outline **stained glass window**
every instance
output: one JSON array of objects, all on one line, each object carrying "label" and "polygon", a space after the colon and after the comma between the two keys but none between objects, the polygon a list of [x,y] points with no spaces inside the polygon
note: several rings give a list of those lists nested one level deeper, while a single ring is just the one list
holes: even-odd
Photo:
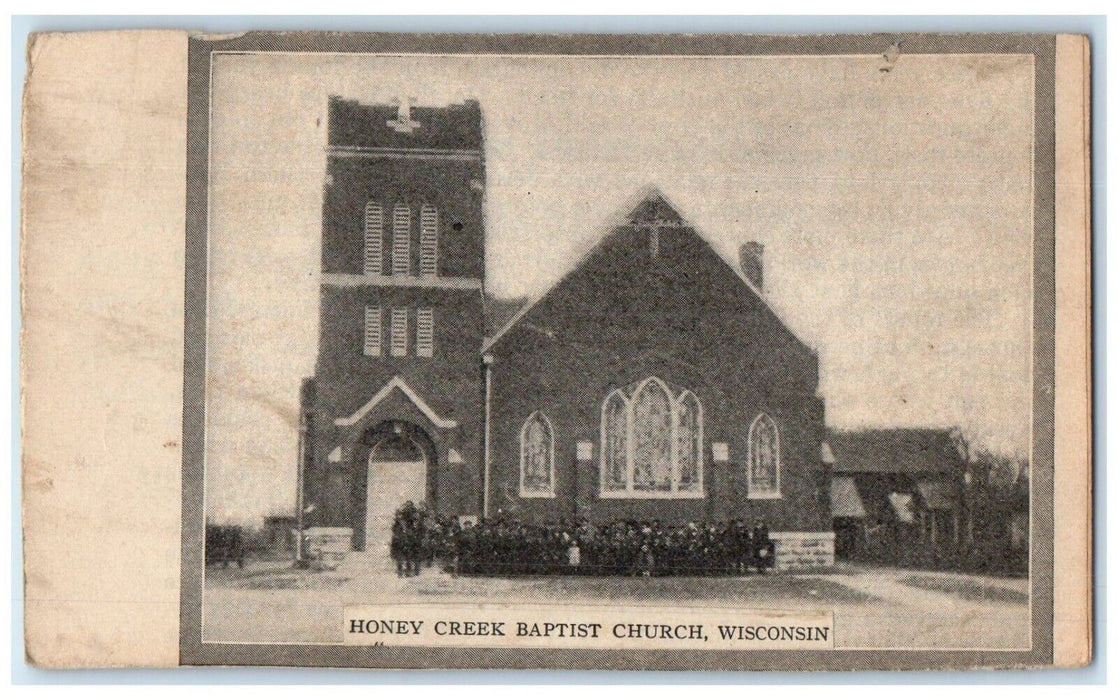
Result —
[{"label": "stained glass window", "polygon": [[754,420],[749,433],[749,496],[772,495],[779,493],[779,441],[776,423],[767,415],[762,413]]},{"label": "stained glass window", "polygon": [[658,382],[650,380],[642,385],[634,399],[633,414],[633,489],[653,491],[672,490],[672,419],[671,400],[665,387]]},{"label": "stained glass window", "polygon": [[670,497],[677,494],[692,494],[696,497],[702,494],[702,409],[697,397],[690,391],[671,386],[653,377],[621,390],[616,390],[607,397],[602,407],[601,486],[603,494],[610,497]]},{"label": "stained glass window", "polygon": [[602,442],[601,452],[603,463],[603,488],[608,491],[626,490],[628,486],[627,467],[627,401],[616,391],[607,398],[603,411]]},{"label": "stained glass window", "polygon": [[521,492],[530,495],[551,495],[553,491],[553,435],[551,426],[544,413],[536,412],[525,423],[521,431]]},{"label": "stained glass window", "polygon": [[677,445],[678,489],[684,491],[700,489],[701,439],[701,408],[696,397],[691,392],[684,392],[678,402],[678,420],[676,436]]}]

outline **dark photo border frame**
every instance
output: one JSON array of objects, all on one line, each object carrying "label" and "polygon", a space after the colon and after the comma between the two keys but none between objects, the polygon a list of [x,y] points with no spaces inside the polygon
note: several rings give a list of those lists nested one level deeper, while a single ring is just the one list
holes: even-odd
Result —
[{"label": "dark photo border frame", "polygon": [[[188,62],[187,179],[181,565],[179,655],[182,665],[301,666],[373,668],[579,669],[584,670],[785,670],[789,671],[1008,668],[1050,665],[1053,657],[1054,398],[1050,389],[1055,378],[1055,34],[989,34],[755,35],[587,34],[580,35],[255,32],[229,38],[190,38]],[[204,551],[203,475],[205,442],[210,78],[211,58],[215,52],[248,52],[608,55],[879,55],[898,42],[905,54],[1032,54],[1034,61],[1033,307],[1030,584],[1032,648],[1025,651],[945,650],[724,651],[720,650],[576,650],[377,647],[311,644],[235,644],[202,642]]]}]

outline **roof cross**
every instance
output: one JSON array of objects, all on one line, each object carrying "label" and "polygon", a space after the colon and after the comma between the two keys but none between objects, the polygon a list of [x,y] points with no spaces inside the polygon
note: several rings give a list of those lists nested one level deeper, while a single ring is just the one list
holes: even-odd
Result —
[{"label": "roof cross", "polygon": [[411,110],[412,104],[417,98],[405,96],[394,99],[393,103],[397,105],[398,109],[397,118],[393,120],[391,119],[386,121],[387,125],[396,131],[402,133],[411,133],[420,127],[419,122],[411,120]]}]

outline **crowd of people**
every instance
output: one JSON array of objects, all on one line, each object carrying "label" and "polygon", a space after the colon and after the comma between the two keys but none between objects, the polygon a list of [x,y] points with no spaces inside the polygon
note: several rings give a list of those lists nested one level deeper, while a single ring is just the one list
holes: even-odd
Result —
[{"label": "crowd of people", "polygon": [[682,525],[663,525],[658,521],[620,521],[598,526],[587,521],[532,524],[501,516],[472,523],[429,513],[423,504],[408,502],[396,512],[392,528],[391,551],[399,576],[415,576],[423,566],[437,565],[452,573],[468,575],[534,575],[569,574],[649,576],[699,576],[743,574],[755,571],[762,573],[773,566],[776,550],[763,520],[750,526],[742,520],[715,523],[693,522]]}]

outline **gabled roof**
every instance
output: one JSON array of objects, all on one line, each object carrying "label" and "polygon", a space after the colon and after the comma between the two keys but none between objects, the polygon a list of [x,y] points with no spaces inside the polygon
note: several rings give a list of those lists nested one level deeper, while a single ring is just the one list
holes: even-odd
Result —
[{"label": "gabled roof", "polygon": [[734,273],[737,277],[762,303],[784,327],[789,327],[768,302],[763,294],[744,274],[738,265],[725,259],[709,242],[699,229],[683,217],[662,191],[653,184],[642,189],[623,210],[625,214],[615,218],[614,223],[592,248],[583,255],[568,271],[546,290],[524,305],[514,314],[490,337],[484,341],[482,351],[487,352],[532,309],[542,301],[576,271],[623,227],[642,226],[661,226],[691,229]]},{"label": "gabled roof", "polygon": [[396,376],[389,382],[368,401],[349,417],[336,419],[335,424],[339,426],[352,426],[357,424],[371,411],[391,394],[394,390],[399,389],[436,427],[447,429],[458,427],[457,421],[441,418],[401,377]]},{"label": "gabled roof", "polygon": [[485,336],[490,337],[500,329],[518,312],[523,308],[528,301],[528,297],[503,298],[486,294],[484,298]]},{"label": "gabled roof", "polygon": [[627,225],[663,225],[686,226],[687,223],[662,192],[653,186],[645,189],[638,203],[631,210],[624,220]]},{"label": "gabled roof", "polygon": [[894,428],[851,431],[831,431],[826,440],[834,455],[833,471],[837,473],[866,473],[889,474],[941,474],[962,472],[963,460],[953,431],[945,429],[913,428]]}]

